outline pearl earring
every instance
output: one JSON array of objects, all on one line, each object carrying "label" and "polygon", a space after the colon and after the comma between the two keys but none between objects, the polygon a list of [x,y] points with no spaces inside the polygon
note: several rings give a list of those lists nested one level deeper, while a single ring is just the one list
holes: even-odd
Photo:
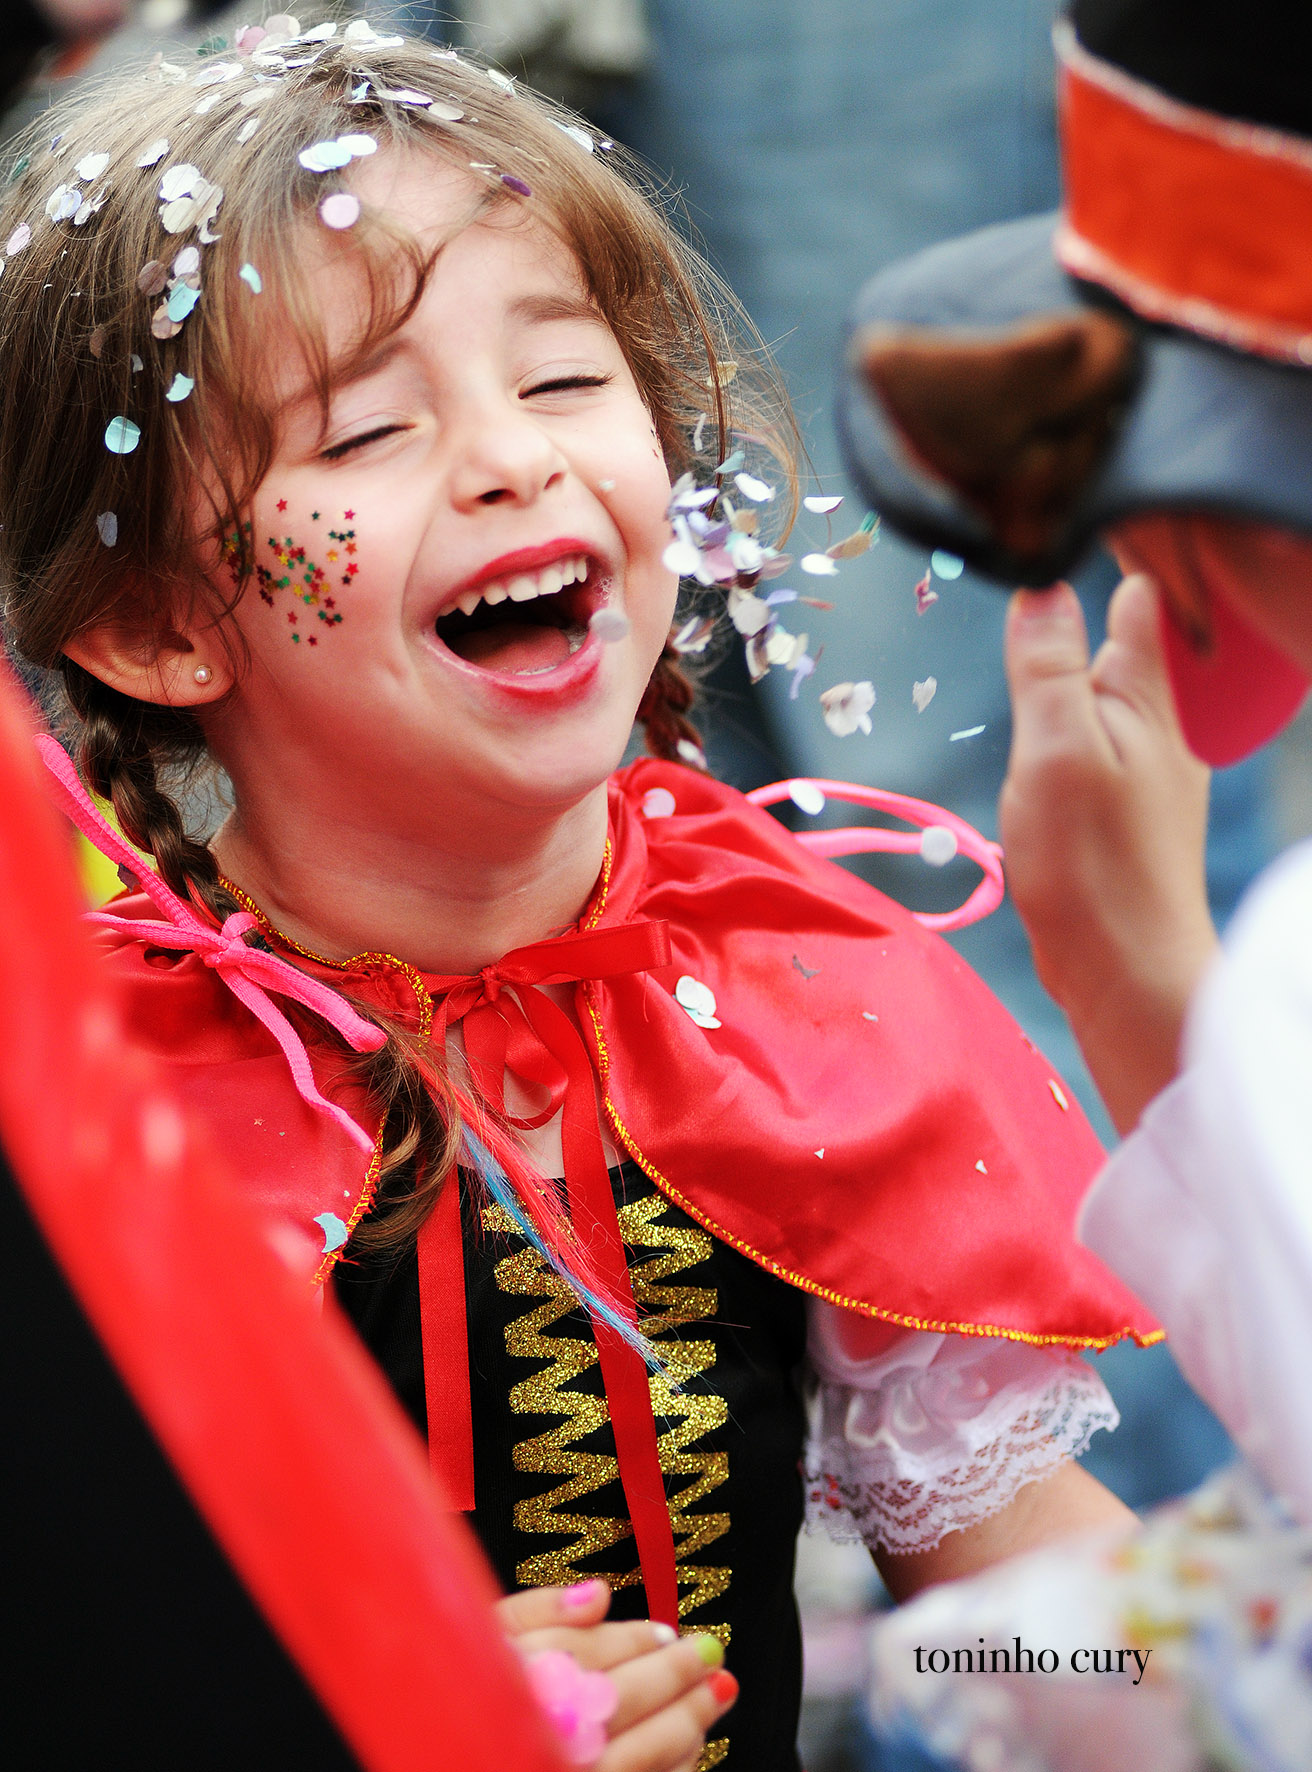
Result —
[{"label": "pearl earring", "polygon": [[212,669],[206,665],[198,665],[193,672],[194,681],[199,685],[206,685],[212,680]]}]

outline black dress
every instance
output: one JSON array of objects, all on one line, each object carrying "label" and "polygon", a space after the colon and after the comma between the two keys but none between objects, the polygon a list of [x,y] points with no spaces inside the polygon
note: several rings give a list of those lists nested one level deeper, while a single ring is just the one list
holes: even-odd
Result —
[{"label": "black dress", "polygon": [[[681,1626],[720,1637],[741,1690],[736,1705],[716,1728],[698,1767],[734,1766],[741,1772],[794,1772],[801,1679],[800,1635],[793,1593],[794,1545],[802,1517],[801,1453],[804,1425],[798,1378],[806,1340],[802,1295],[713,1237],[660,1194],[632,1162],[612,1170],[612,1183],[640,1320],[665,1359],[669,1378],[653,1378],[653,1401],[678,1567]],[[647,1608],[617,1467],[595,1343],[575,1298],[495,1206],[478,1211],[464,1192],[465,1260],[475,1459],[475,1529],[505,1588],[568,1584],[600,1574],[615,1590],[610,1617],[646,1617]],[[426,1427],[416,1259],[412,1250],[404,1256],[343,1261],[334,1272],[335,1293],[421,1431]]]}]

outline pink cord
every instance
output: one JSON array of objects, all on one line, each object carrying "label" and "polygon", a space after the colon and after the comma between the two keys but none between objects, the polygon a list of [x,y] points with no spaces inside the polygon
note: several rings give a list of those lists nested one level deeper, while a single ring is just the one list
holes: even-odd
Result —
[{"label": "pink cord", "polygon": [[[957,910],[943,913],[914,912],[916,918],[924,927],[941,932],[966,927],[994,912],[1005,895],[1001,848],[954,814],[929,802],[883,789],[817,778],[791,778],[756,789],[745,797],[756,806],[769,806],[791,798],[795,787],[818,789],[828,798],[858,804],[898,817],[922,830],[933,825],[948,829],[956,839],[959,852],[977,863],[985,876]],[[920,852],[919,832],[890,831],[878,827],[848,827],[800,832],[796,840],[812,852],[828,857],[877,852],[911,854]]]},{"label": "pink cord", "polygon": [[216,970],[229,989],[269,1030],[286,1056],[299,1093],[308,1104],[333,1119],[364,1152],[372,1152],[373,1140],[339,1107],[325,1099],[317,1089],[304,1043],[268,993],[274,991],[316,1012],[340,1032],[355,1051],[377,1050],[387,1039],[382,1030],[358,1016],[339,994],[263,948],[249,947],[243,937],[259,924],[249,913],[233,913],[218,931],[201,919],[187,903],[178,897],[102,817],[60,744],[44,734],[35,740],[41,757],[57,783],[56,798],[66,814],[101,853],[131,872],[165,920],[157,922],[99,912],[89,913],[88,920],[169,949],[191,951]]}]

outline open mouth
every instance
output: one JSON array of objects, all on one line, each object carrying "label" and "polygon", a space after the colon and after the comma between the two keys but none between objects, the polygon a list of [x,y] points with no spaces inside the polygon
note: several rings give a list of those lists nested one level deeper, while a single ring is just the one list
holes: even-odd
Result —
[{"label": "open mouth", "polygon": [[488,581],[463,593],[452,607],[436,618],[435,631],[442,644],[467,663],[490,671],[529,676],[552,670],[580,650],[588,637],[588,621],[605,600],[598,567],[584,555],[561,558],[539,569]]}]

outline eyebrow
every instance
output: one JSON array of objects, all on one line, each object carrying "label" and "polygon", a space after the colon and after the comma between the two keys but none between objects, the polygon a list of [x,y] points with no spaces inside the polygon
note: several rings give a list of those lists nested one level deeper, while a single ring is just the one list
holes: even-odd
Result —
[{"label": "eyebrow", "polygon": [[557,321],[584,321],[605,327],[606,321],[595,303],[585,295],[568,295],[557,292],[527,293],[510,305],[509,314],[513,318],[542,323]]}]

